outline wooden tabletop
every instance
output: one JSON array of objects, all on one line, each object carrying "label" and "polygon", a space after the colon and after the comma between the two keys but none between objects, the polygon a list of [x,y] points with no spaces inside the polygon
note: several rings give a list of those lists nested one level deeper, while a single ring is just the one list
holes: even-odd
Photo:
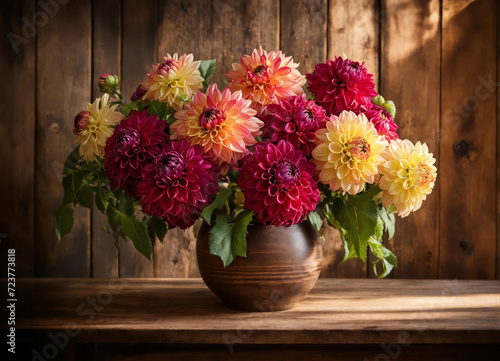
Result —
[{"label": "wooden tabletop", "polygon": [[498,281],[334,279],[320,279],[309,295],[295,309],[277,312],[253,313],[237,311],[226,308],[219,299],[210,292],[200,279],[17,279],[18,329],[40,331],[81,330],[75,340],[79,342],[116,343],[130,342],[220,344],[224,343],[259,344],[368,344],[403,342],[426,344],[441,343],[498,343],[500,339],[500,285]]}]

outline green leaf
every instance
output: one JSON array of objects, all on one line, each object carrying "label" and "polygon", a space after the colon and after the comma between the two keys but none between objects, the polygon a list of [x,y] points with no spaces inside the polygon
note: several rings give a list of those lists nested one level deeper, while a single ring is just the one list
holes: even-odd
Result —
[{"label": "green leaf", "polygon": [[161,243],[163,243],[163,241],[168,229],[167,224],[160,218],[156,216],[152,216],[149,220],[149,224],[150,224],[153,230],[153,231],[158,238]]},{"label": "green leaf", "polygon": [[396,114],[396,107],[394,103],[395,102],[388,100],[390,101],[387,101],[381,106],[385,109],[390,113],[393,118],[395,118]]},{"label": "green leaf", "polygon": [[393,238],[395,231],[395,225],[396,219],[394,213],[388,211],[386,207],[381,207],[378,211],[378,215],[384,225],[384,230],[388,232],[388,235],[389,239]]},{"label": "green leaf", "polygon": [[226,267],[231,264],[234,259],[238,256],[246,257],[246,250],[247,246],[246,239],[248,224],[252,221],[253,212],[249,211],[244,211],[239,214],[235,222],[230,215],[218,215],[214,225],[210,231],[209,241],[211,254],[217,255],[222,259],[224,267]]},{"label": "green leaf", "polygon": [[170,108],[167,103],[165,103],[157,101],[152,101],[150,102],[149,103],[148,114],[151,115],[156,115],[158,118],[166,121],[173,112],[173,109]]},{"label": "green leaf", "polygon": [[216,59],[212,59],[210,60],[205,60],[201,61],[199,68],[200,73],[201,75],[204,79],[203,85],[204,87],[208,87],[208,82],[211,76],[214,74],[216,62]]},{"label": "green leaf", "polygon": [[93,190],[91,186],[87,184],[82,184],[80,188],[76,194],[76,198],[79,204],[83,206],[84,207],[91,209],[93,208]]},{"label": "green leaf", "polygon": [[142,100],[137,100],[139,101],[134,101],[129,103],[124,107],[122,111],[124,115],[125,118],[128,118],[132,110],[134,110],[138,104],[142,102]]},{"label": "green leaf", "polygon": [[375,184],[373,185],[372,185],[368,188],[367,189],[363,194],[369,195],[369,196],[373,198],[374,197],[378,195],[382,190],[380,189],[379,185]]},{"label": "green leaf", "polygon": [[214,201],[209,205],[202,210],[201,217],[210,225],[211,223],[212,215],[215,210],[220,210],[232,194],[234,190],[230,188],[221,187]]},{"label": "green leaf", "polygon": [[64,191],[63,205],[73,203],[76,197],[76,194],[79,190],[81,185],[84,178],[89,172],[87,171],[72,171],[66,175],[62,180]]},{"label": "green leaf", "polygon": [[72,229],[74,222],[74,215],[73,217],[74,212],[70,203],[59,208],[56,214],[56,232],[59,242],[63,236],[69,233]]},{"label": "green leaf", "polygon": [[308,219],[318,232],[320,232],[322,228],[322,222],[321,218],[317,212],[313,211],[308,215]]},{"label": "green leaf", "polygon": [[377,217],[377,210],[371,196],[366,194],[359,194],[348,198],[342,197],[335,198],[331,207],[333,216],[347,233],[345,237],[348,242],[352,242],[354,250],[359,258],[366,262],[368,240],[375,232]]},{"label": "green leaf", "polygon": [[82,159],[79,154],[79,150],[80,146],[77,146],[73,151],[69,153],[66,159],[63,169],[63,174],[66,174],[76,169],[78,164],[79,164]]},{"label": "green leaf", "polygon": [[149,237],[145,225],[137,219],[135,215],[130,215],[117,211],[117,213],[120,218],[122,228],[124,235],[128,237],[133,243],[136,249],[148,259],[151,260],[152,247],[150,238]]},{"label": "green leaf", "polygon": [[122,190],[118,189],[112,192],[115,195],[116,199],[116,210],[120,212],[124,213],[128,215],[132,215],[134,213],[135,209],[135,200],[128,195]]}]

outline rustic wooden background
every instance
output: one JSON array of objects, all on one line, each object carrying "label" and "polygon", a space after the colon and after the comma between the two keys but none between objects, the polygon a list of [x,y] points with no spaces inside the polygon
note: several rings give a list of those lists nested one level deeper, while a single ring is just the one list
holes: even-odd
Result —
[{"label": "rustic wooden background", "polygon": [[[103,218],[99,213],[78,208],[73,232],[58,245],[55,233],[55,211],[62,199],[61,170],[66,155],[73,146],[73,118],[86,102],[99,95],[95,80],[104,72],[121,74],[123,94],[129,94],[144,78],[150,66],[168,52],[193,52],[196,59],[218,59],[214,80],[222,83],[231,63],[258,46],[268,50],[280,49],[300,63],[301,73],[311,72],[315,64],[345,52],[351,58],[366,62],[368,70],[374,74],[380,94],[395,101],[398,108],[397,120],[402,138],[426,141],[438,160],[438,184],[420,211],[404,220],[398,219],[396,236],[389,243],[400,264],[390,277],[490,279],[500,278],[500,250],[498,232],[500,209],[497,195],[500,177],[498,141],[500,105],[498,86],[500,36],[499,32],[500,2],[495,0],[221,0],[169,1],[99,0],[2,0],[0,30],[1,37],[0,140],[0,236],[2,257],[6,257],[8,247],[16,249],[17,275],[43,277],[197,277],[194,236],[179,230],[170,231],[165,244],[154,244],[154,262],[149,262],[132,248],[131,243],[121,242],[120,252],[115,248],[113,239],[101,229]],[[372,267],[354,259],[342,264],[343,248],[337,233],[329,229],[325,236],[323,277],[373,277]]]}]

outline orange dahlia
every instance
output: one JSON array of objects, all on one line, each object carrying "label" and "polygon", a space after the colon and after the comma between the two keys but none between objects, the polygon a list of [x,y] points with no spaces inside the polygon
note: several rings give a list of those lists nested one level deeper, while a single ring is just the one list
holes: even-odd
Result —
[{"label": "orange dahlia", "polygon": [[292,57],[287,57],[280,51],[276,52],[272,51],[268,53],[261,48],[253,51],[251,56],[246,55],[241,58],[240,63],[232,63],[232,70],[225,74],[229,81],[228,87],[232,91],[242,90],[243,98],[252,100],[252,107],[257,110],[259,116],[264,114],[266,106],[270,104],[278,104],[280,100],[289,98],[290,96],[304,94],[302,87],[305,83],[305,78],[297,69],[299,63],[294,63]]},{"label": "orange dahlia", "polygon": [[206,95],[198,91],[194,96],[192,102],[186,104],[184,110],[178,111],[175,115],[176,121],[169,127],[173,132],[171,139],[185,139],[192,145],[198,144],[202,146],[207,154],[211,155],[213,160],[220,164],[227,163],[235,165],[238,160],[248,153],[247,147],[256,144],[256,137],[261,134],[260,128],[264,125],[262,121],[255,117],[256,111],[250,107],[250,101],[242,98],[241,91],[233,93],[227,88],[220,92],[215,83],[207,89]]},{"label": "orange dahlia", "polygon": [[164,102],[168,104],[176,110],[182,109],[184,103],[190,99],[194,93],[203,87],[202,83],[204,80],[201,76],[199,70],[200,61],[193,61],[193,54],[185,54],[179,57],[177,53],[172,56],[169,54],[165,57],[163,63],[152,67],[152,71],[148,74],[148,78],[144,84],[146,91],[145,96],[147,100],[154,100]]}]

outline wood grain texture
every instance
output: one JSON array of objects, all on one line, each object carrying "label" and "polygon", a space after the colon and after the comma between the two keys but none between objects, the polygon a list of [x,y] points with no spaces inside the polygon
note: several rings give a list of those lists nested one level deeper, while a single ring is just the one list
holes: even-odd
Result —
[{"label": "wood grain texture", "polygon": [[[157,1],[149,1],[145,4],[130,0],[126,0],[122,2],[123,12],[122,57],[122,83],[121,87],[124,98],[130,101],[130,96],[139,84],[147,78],[146,74],[151,68],[151,64],[156,64],[156,40],[157,18]],[[120,277],[151,277],[154,275],[153,266],[154,258],[150,261],[137,251],[130,240],[126,242],[120,238],[119,247],[120,247],[119,256],[119,273]]]},{"label": "wood grain texture", "polygon": [[[374,75],[374,81],[378,85],[379,73],[379,2],[374,0],[352,1],[329,1],[328,18],[328,40],[327,44],[328,50],[328,58],[332,59],[345,53],[349,58],[361,62],[365,62],[368,71]],[[351,259],[343,263],[344,249],[339,232],[328,226],[325,230],[325,237],[327,241],[324,248],[325,269],[321,276],[332,277],[367,277],[367,265],[358,259]]]},{"label": "wood grain texture", "polygon": [[454,280],[426,280],[320,279],[312,291],[297,308],[281,312],[261,313],[235,311],[227,308],[199,279],[24,279],[18,280],[18,298],[26,301],[18,306],[17,330],[34,330],[44,333],[61,330],[72,322],[81,330],[74,342],[120,343],[129,342],[137,343],[190,344],[315,344],[378,344],[400,343],[403,332],[414,344],[431,344],[438,345],[460,343],[478,344],[497,343],[500,336],[500,294],[498,281]]},{"label": "wood grain texture", "polygon": [[207,223],[203,223],[198,234],[196,249],[197,261],[200,273],[205,283],[228,307],[241,310],[269,312],[294,308],[309,292],[315,284],[321,271],[322,251],[318,233],[309,221],[287,227],[278,227],[259,224],[248,226],[246,257],[237,257],[229,266],[224,267],[221,258],[211,254],[209,242],[210,228]]},{"label": "wood grain texture", "polygon": [[[90,222],[89,211],[80,207],[75,208],[75,220],[72,232],[58,244],[55,229],[55,213],[62,202],[63,190],[61,179],[62,166],[68,153],[74,149],[73,119],[91,97],[91,2],[71,2],[65,5],[60,5],[56,16],[48,19],[45,26],[39,26],[37,39],[36,136],[36,164],[35,229],[36,238],[35,247],[35,275],[42,277],[47,276],[90,277]],[[36,8],[42,13],[42,8]]]},{"label": "wood grain texture", "polygon": [[492,168],[495,163],[496,150],[491,146],[495,143],[496,128],[492,118],[496,110],[495,84],[491,84],[497,77],[496,48],[491,45],[496,43],[497,2],[492,0],[478,1],[454,1],[444,0],[443,5],[443,27],[441,116],[440,179],[441,186],[440,197],[441,206],[440,219],[440,253],[439,276],[445,278],[493,279],[495,275],[495,243],[491,239],[496,230],[496,200],[492,193],[496,186],[496,175]]},{"label": "wood grain texture", "polygon": [[[121,57],[121,1],[117,0],[93,0],[93,27],[92,60],[93,69],[92,84],[93,99],[102,96],[97,84],[101,75],[105,73],[115,74],[121,77],[120,69]],[[118,251],[113,236],[102,229],[107,223],[107,217],[94,207],[92,214],[92,277],[118,277]],[[114,13],[114,17],[109,15]]]},{"label": "wood grain texture", "polygon": [[[216,70],[210,82],[217,82],[221,90],[227,84],[224,74],[231,69],[231,64],[239,61],[244,54],[250,54],[253,49],[260,46],[268,50],[278,50],[278,2],[271,0],[213,0],[202,0],[189,2],[178,0],[174,1],[160,1],[159,5],[158,44],[158,60],[162,59],[167,53],[175,54],[193,53],[195,60],[217,59]],[[199,277],[196,261],[195,248],[195,240],[191,231],[176,230],[169,231],[163,243],[155,242],[155,263],[154,274],[158,277]],[[197,27],[205,31],[197,32],[196,36],[187,31],[179,32],[179,24],[189,24],[196,18]],[[176,21],[172,21],[172,14],[176,15]]]},{"label": "wood grain texture", "polygon": [[[32,1],[18,1],[14,2],[3,2],[0,6],[0,32],[3,36],[0,45],[0,66],[3,76],[2,82],[7,85],[0,88],[0,110],[2,117],[0,124],[0,134],[5,135],[0,143],[0,163],[2,167],[0,182],[0,248],[3,254],[7,255],[7,249],[14,248],[16,252],[16,276],[21,277],[34,277],[34,216],[35,140],[35,70],[36,64],[33,60],[35,56],[36,38],[30,37],[30,33],[23,33],[23,25],[22,18],[32,19],[37,7]],[[1,272],[3,276],[7,271],[6,266]]]},{"label": "wood grain texture", "polygon": [[[383,77],[380,87],[380,94],[396,103],[397,111],[395,121],[398,125],[400,138],[410,140],[414,143],[419,140],[426,143],[435,157],[439,160],[440,76],[440,5],[438,0],[424,2],[387,0],[382,2],[382,12],[384,21],[381,25],[381,73]],[[398,258],[398,267],[392,272],[391,277],[406,278],[437,278],[439,237],[439,184],[440,178],[438,173],[438,183],[419,211],[406,218],[396,217],[396,233],[393,239],[388,242],[388,247]],[[371,277],[375,276],[370,266]],[[399,16],[403,11],[406,16]]]},{"label": "wood grain texture", "polygon": [[[496,124],[497,128],[496,141],[496,173],[497,175],[496,192],[497,212],[496,225],[496,279],[500,281],[500,139],[500,91],[497,87],[497,115],[496,113],[497,120]],[[496,37],[497,61],[497,85],[500,81],[500,21],[497,20],[497,33]],[[496,19],[499,19],[500,15],[500,5],[497,1],[496,6]]]}]

